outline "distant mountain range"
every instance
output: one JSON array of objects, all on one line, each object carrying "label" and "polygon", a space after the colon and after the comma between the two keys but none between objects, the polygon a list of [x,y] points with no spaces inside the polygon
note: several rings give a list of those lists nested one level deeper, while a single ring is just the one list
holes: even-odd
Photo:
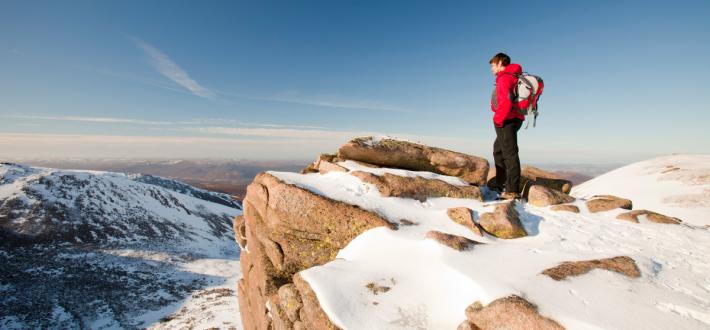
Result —
[{"label": "distant mountain range", "polygon": [[235,196],[239,199],[243,198],[246,191],[246,187],[252,180],[257,173],[268,170],[289,171],[299,171],[313,160],[267,161],[190,159],[192,160],[145,160],[123,159],[73,159],[51,160],[25,159],[20,161],[24,164],[62,169],[71,169],[94,170],[127,173],[138,173],[152,175],[179,180],[193,186],[224,193]]}]

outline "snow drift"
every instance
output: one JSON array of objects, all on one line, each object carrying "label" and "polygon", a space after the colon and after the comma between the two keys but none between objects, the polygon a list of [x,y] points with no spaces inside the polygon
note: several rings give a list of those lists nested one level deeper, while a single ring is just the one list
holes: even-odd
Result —
[{"label": "snow drift", "polygon": [[689,224],[704,226],[710,225],[710,155],[671,155],[634,163],[612,171],[581,184],[573,189],[572,195],[576,197],[585,198],[600,194],[611,194],[633,199],[634,207],[640,209],[648,209],[678,218]]}]

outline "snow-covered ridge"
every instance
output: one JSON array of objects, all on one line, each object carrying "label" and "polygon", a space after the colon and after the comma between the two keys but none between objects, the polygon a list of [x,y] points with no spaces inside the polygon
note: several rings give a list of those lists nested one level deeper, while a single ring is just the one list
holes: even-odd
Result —
[{"label": "snow-covered ridge", "polygon": [[710,225],[710,155],[670,155],[656,158],[628,165],[597,177],[578,186],[573,188],[572,195],[578,197],[588,197],[599,194],[611,194],[632,199],[635,209],[647,209],[678,218],[689,224],[701,226]]},{"label": "snow-covered ridge", "polygon": [[[230,219],[239,212],[239,203],[229,206],[212,202],[218,197],[195,189],[185,190],[189,195],[177,191],[185,186],[166,179],[153,177],[150,184],[142,182],[148,177],[107,172],[59,170],[4,164],[0,166],[0,216],[4,218],[5,234],[45,241],[110,243],[141,242],[172,242],[178,245],[183,241],[190,244],[192,236],[211,237],[218,235],[228,235]],[[170,182],[174,183],[170,189],[162,187]],[[195,194],[202,198],[213,197],[209,200],[195,198]]]},{"label": "snow-covered ridge", "polygon": [[209,191],[191,186],[182,182],[157,176],[145,174],[128,174],[127,177],[132,180],[162,187],[186,195],[198,198],[207,201],[227,206],[229,207],[241,209],[242,208],[241,203],[227,194]]},{"label": "snow-covered ridge", "polygon": [[[374,186],[364,183],[348,173],[335,171],[324,174],[269,173],[284,181],[318,194],[372,211],[393,222],[406,218],[415,224],[394,231],[381,227],[364,232],[338,253],[336,260],[302,271],[301,275],[313,288],[322,307],[332,322],[344,329],[454,329],[465,319],[464,309],[476,300],[485,304],[511,294],[519,295],[538,305],[540,313],[553,319],[569,329],[694,329],[710,327],[710,254],[710,231],[690,226],[657,224],[642,220],[638,224],[615,219],[624,210],[619,209],[596,213],[589,212],[582,198],[574,202],[581,213],[558,212],[546,207],[536,207],[523,202],[516,206],[528,237],[510,240],[476,236],[466,228],[451,221],[445,212],[448,208],[464,206],[473,210],[475,218],[492,210],[496,202],[481,202],[469,199],[431,198],[424,202],[404,198],[382,197]],[[633,279],[608,271],[596,270],[580,276],[557,282],[539,273],[564,261],[601,259],[620,255],[628,256],[636,260],[642,277]],[[484,244],[462,252],[448,248],[424,237],[430,229],[466,237]],[[420,172],[391,169],[369,169],[380,174],[386,172],[406,176],[422,176]],[[615,194],[632,199],[638,208],[638,195],[614,193],[614,185],[593,194]],[[670,195],[686,193],[687,185],[677,185],[660,190]],[[704,168],[705,159],[687,160],[697,168]],[[367,288],[372,283],[389,289],[378,293]],[[352,170],[366,170],[344,162],[338,164]],[[695,208],[692,216],[701,217],[709,213]],[[682,176],[693,183],[698,176]],[[648,206],[650,210],[665,213],[664,210]],[[644,185],[641,190],[655,189]]]},{"label": "snow-covered ridge", "polygon": [[[240,273],[237,266],[239,253],[231,228],[232,219],[241,212],[239,203],[231,204],[220,196],[164,178],[133,176],[108,172],[40,168],[6,163],[0,165],[0,265],[0,329],[50,328],[86,328],[99,329],[192,326],[239,326],[238,313],[234,296],[234,284]],[[224,305],[210,310],[209,315],[201,312],[203,306],[213,306],[217,301]],[[200,315],[204,318],[202,323],[190,322]]]}]

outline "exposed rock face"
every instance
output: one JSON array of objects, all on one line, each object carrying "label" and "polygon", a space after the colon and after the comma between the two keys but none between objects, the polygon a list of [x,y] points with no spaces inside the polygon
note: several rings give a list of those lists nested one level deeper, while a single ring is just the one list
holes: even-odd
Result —
[{"label": "exposed rock face", "polygon": [[472,210],[466,207],[447,208],[447,214],[451,220],[466,227],[479,236],[483,236],[481,226],[474,222]]},{"label": "exposed rock face", "polygon": [[459,177],[470,183],[480,186],[485,185],[489,166],[486,159],[461,153],[400,140],[386,139],[378,140],[372,137],[355,138],[338,149],[338,158],[356,160],[380,166],[422,171],[428,171],[441,174]]},{"label": "exposed rock face", "polygon": [[380,193],[386,197],[404,197],[416,199],[420,201],[424,201],[429,197],[442,197],[482,199],[480,188],[473,186],[455,186],[440,180],[428,179],[420,177],[405,177],[387,173],[380,176],[367,172],[355,171],[350,174],[357,177],[364,182],[375,185]]},{"label": "exposed rock face", "polygon": [[[346,168],[337,164],[339,162],[343,161],[343,159],[338,158],[336,154],[321,154],[316,160],[301,171],[302,174],[315,173],[319,173],[324,174],[332,171],[345,172],[350,171]],[[362,161],[350,160],[360,165],[373,168],[378,168],[379,166],[373,164],[369,164]]]},{"label": "exposed rock face", "polygon": [[298,274],[296,274],[293,279],[296,287],[301,295],[303,306],[300,311],[300,321],[304,329],[340,329],[332,323],[320,306],[320,304],[315,294],[309,284]]},{"label": "exposed rock face", "polygon": [[603,269],[615,272],[629,277],[636,278],[640,277],[640,271],[635,262],[632,258],[625,256],[620,256],[612,258],[570,262],[565,262],[555,267],[543,271],[542,274],[546,275],[558,281],[571,277],[582,275],[594,269]]},{"label": "exposed rock face", "polygon": [[645,215],[647,220],[657,223],[668,224],[679,224],[682,222],[679,218],[671,217],[654,212],[647,210],[634,210],[627,212],[619,214],[616,218],[620,220],[624,220],[639,223],[638,217]]},{"label": "exposed rock face", "polygon": [[443,245],[447,246],[451,248],[459,251],[463,251],[475,244],[481,244],[479,243],[464,237],[456,235],[449,234],[434,230],[427,232],[425,237],[436,241]]},{"label": "exposed rock face", "polygon": [[572,186],[572,182],[563,178],[556,174],[531,166],[522,166],[521,174],[526,178],[531,181],[530,186],[535,185],[540,185],[545,186],[552,189],[560,191],[566,194],[570,193]]},{"label": "exposed rock face", "polygon": [[319,172],[320,162],[323,161],[330,162],[332,163],[336,161],[336,155],[332,154],[321,154],[316,160],[301,171],[302,174],[314,173],[318,173]]},{"label": "exposed rock face", "polygon": [[233,228],[236,242],[239,244],[240,250],[244,250],[246,243],[246,230],[245,226],[246,226],[245,220],[243,215],[239,215],[234,219],[233,224]]},{"label": "exposed rock face", "polygon": [[632,201],[627,199],[611,195],[599,195],[591,197],[593,198],[589,200],[586,203],[586,204],[590,212],[599,212],[611,210],[616,208],[620,208],[630,210],[632,209]]},{"label": "exposed rock face", "polygon": [[459,330],[468,329],[479,329],[486,330],[490,329],[523,330],[531,329],[540,330],[560,330],[564,328],[552,319],[540,315],[535,305],[516,295],[512,295],[507,297],[498,299],[484,307],[480,302],[475,302],[467,308],[465,313],[467,318],[458,328]]},{"label": "exposed rock face", "polygon": [[350,171],[346,168],[336,164],[332,163],[331,162],[322,160],[323,161],[320,161],[318,165],[318,169],[319,173],[323,174],[334,171],[337,172],[346,172]]},{"label": "exposed rock face", "polygon": [[519,215],[515,207],[515,202],[500,203],[496,205],[494,212],[488,212],[481,215],[480,224],[483,229],[490,234],[499,238],[510,239],[523,237],[527,235],[519,219]]},{"label": "exposed rock face", "polygon": [[[523,197],[527,197],[529,188],[536,185],[545,187],[562,192],[562,193],[569,194],[573,185],[571,181],[567,180],[556,174],[531,166],[526,165],[521,168],[521,179],[520,186],[518,190]],[[494,182],[496,176],[495,167],[492,167],[488,175],[488,183]]]},{"label": "exposed rock face", "polygon": [[[319,315],[317,301],[305,281],[298,281],[294,274],[301,270],[333,260],[339,250],[359,234],[371,228],[382,226],[395,230],[395,226],[376,214],[345,203],[335,201],[283,182],[269,173],[260,173],[248,187],[244,205],[244,216],[235,220],[236,237],[243,248],[240,261],[243,276],[238,285],[240,307],[244,329],[263,329],[284,327],[288,329],[316,324],[331,324],[324,313]],[[295,284],[303,306],[298,319],[294,319],[293,303],[298,305],[291,283]],[[272,310],[270,318],[267,302]],[[323,325],[320,329],[334,328]]]},{"label": "exposed rock face", "polygon": [[529,188],[528,198],[528,203],[535,206],[541,207],[560,204],[573,202],[575,198],[568,195],[559,191],[540,185],[534,185]]},{"label": "exposed rock face", "polygon": [[568,212],[579,213],[580,211],[578,207],[574,205],[568,204],[562,204],[560,205],[552,205],[550,209],[554,211],[563,211]]}]

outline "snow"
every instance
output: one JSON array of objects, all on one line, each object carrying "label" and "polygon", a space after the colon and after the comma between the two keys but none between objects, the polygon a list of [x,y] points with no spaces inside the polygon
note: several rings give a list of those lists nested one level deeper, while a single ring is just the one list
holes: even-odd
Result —
[{"label": "snow", "polygon": [[198,291],[193,292],[191,296],[183,300],[167,306],[159,310],[148,313],[138,318],[149,329],[195,329],[228,328],[241,329],[242,327],[236,290],[236,285],[241,273],[238,260],[222,259],[200,259],[183,265],[182,270],[217,278],[210,285]]},{"label": "snow", "polygon": [[[394,223],[404,218],[418,224],[411,226],[401,225],[397,231],[381,228],[371,229],[358,236],[341,250],[334,261],[302,271],[303,278],[311,285],[327,315],[338,326],[345,329],[455,329],[465,318],[464,309],[476,300],[485,304],[511,294],[517,294],[538,305],[541,314],[548,316],[570,329],[693,329],[710,328],[710,234],[707,229],[684,226],[657,224],[644,221],[638,224],[613,219],[621,210],[589,213],[581,199],[573,203],[581,208],[581,213],[558,212],[522,203],[516,206],[529,237],[511,240],[476,236],[466,228],[451,221],[446,214],[446,208],[464,206],[472,209],[477,220],[483,212],[492,211],[496,202],[481,202],[471,199],[431,198],[424,202],[404,198],[382,197],[373,185],[364,183],[348,173],[305,174],[269,172],[282,180],[332,199],[352,204],[377,213]],[[562,262],[613,257],[625,254],[637,261],[642,277],[633,279],[609,271],[595,270],[584,275],[557,282],[539,273]],[[461,253],[423,237],[428,230],[437,230],[466,237],[484,243]],[[391,288],[386,292],[374,292],[366,287],[370,283]],[[699,218],[705,211],[695,209]],[[418,175],[411,171],[408,176]]]},{"label": "snow", "polygon": [[359,163],[349,160],[338,162],[339,165],[344,167],[351,171],[359,171],[371,173],[380,176],[386,173],[407,177],[423,177],[421,178],[440,180],[452,185],[461,186],[468,186],[469,183],[458,177],[437,174],[426,171],[412,171],[399,169],[385,168],[377,168],[363,165]]},{"label": "snow", "polygon": [[670,155],[656,158],[632,164],[612,171],[602,175],[573,188],[572,195],[576,197],[585,198],[601,194],[609,194],[627,198],[632,200],[634,209],[646,209],[670,216],[679,218],[687,224],[701,226],[710,225],[710,155]]},{"label": "snow", "polygon": [[421,142],[417,141],[410,140],[403,138],[395,136],[389,135],[376,135],[374,136],[369,136],[364,138],[361,142],[365,145],[369,146],[373,146],[379,144],[381,141],[386,140],[394,140],[398,141],[409,142],[417,144],[422,144]]},{"label": "snow", "polygon": [[[189,229],[202,239],[185,241],[182,246],[186,249],[209,254],[217,250],[229,250],[234,248],[232,242],[214,242],[209,238],[212,236],[211,229],[201,216],[194,212],[203,210],[208,213],[233,217],[242,212],[238,209],[200,199],[161,187],[134,181],[130,175],[109,172],[76,170],[61,170],[13,165],[0,164],[0,190],[0,200],[17,199],[29,206],[41,201],[59,203],[66,205],[81,205],[85,210],[97,207],[118,215],[136,206],[142,207],[150,214],[165,219],[170,219],[173,223]],[[114,226],[115,231],[127,234],[122,228]],[[154,231],[160,234],[160,230],[151,224]],[[45,180],[48,184],[43,184],[39,180]],[[73,181],[65,184],[64,179]],[[32,191],[35,195],[29,194],[28,190]],[[167,202],[159,198],[168,198]],[[16,221],[25,221],[23,218]],[[89,198],[83,198],[88,194]]]},{"label": "snow", "polygon": [[[156,304],[136,306],[115,302],[120,307],[130,305],[131,311],[120,310],[131,315],[129,321],[106,306],[111,301],[81,302],[81,308],[106,308],[94,311],[97,316],[82,320],[88,328],[99,329],[121,328],[130,322],[142,322],[142,326],[153,328],[242,328],[237,300],[236,283],[241,276],[238,257],[239,253],[228,220],[241,213],[239,209],[201,199],[158,186],[136,181],[129,175],[101,171],[59,170],[11,164],[0,164],[0,207],[7,201],[21,201],[20,206],[12,206],[11,212],[19,216],[11,223],[36,220],[38,215],[27,211],[34,206],[67,205],[68,213],[79,212],[80,217],[74,216],[44,224],[49,231],[57,231],[71,221],[84,221],[93,226],[89,233],[97,242],[85,245],[77,236],[72,246],[79,246],[88,252],[80,253],[69,249],[69,245],[51,245],[52,250],[60,250],[52,260],[77,258],[84,261],[99,258],[97,265],[106,260],[107,268],[123,270],[125,283],[115,283],[129,286],[127,293],[141,297],[154,297],[145,300]],[[48,323],[57,328],[74,328],[78,322],[70,312],[75,306],[66,307],[62,301],[51,302]],[[95,230],[111,228],[128,236],[135,234],[135,224],[129,221],[138,217],[148,218],[147,227],[152,228],[153,235],[131,237],[113,236],[101,238]],[[73,275],[60,273],[58,269],[47,269],[39,260],[20,270],[41,279]],[[28,328],[30,323],[0,312],[0,328]],[[184,230],[186,236],[164,238],[171,231],[159,227],[170,224]],[[96,210],[107,216],[96,219],[85,215]],[[14,283],[0,285],[0,292],[9,292]],[[37,287],[47,291],[44,286],[52,285],[50,281],[38,281]],[[0,256],[7,258],[12,256],[12,250],[0,250]],[[20,295],[14,294],[3,301],[27,299]],[[144,278],[153,278],[154,282],[141,286],[140,281]],[[197,289],[183,299],[183,291]],[[141,275],[151,269],[149,277]],[[80,289],[69,293],[80,295]],[[92,268],[86,272],[100,271]]]}]

